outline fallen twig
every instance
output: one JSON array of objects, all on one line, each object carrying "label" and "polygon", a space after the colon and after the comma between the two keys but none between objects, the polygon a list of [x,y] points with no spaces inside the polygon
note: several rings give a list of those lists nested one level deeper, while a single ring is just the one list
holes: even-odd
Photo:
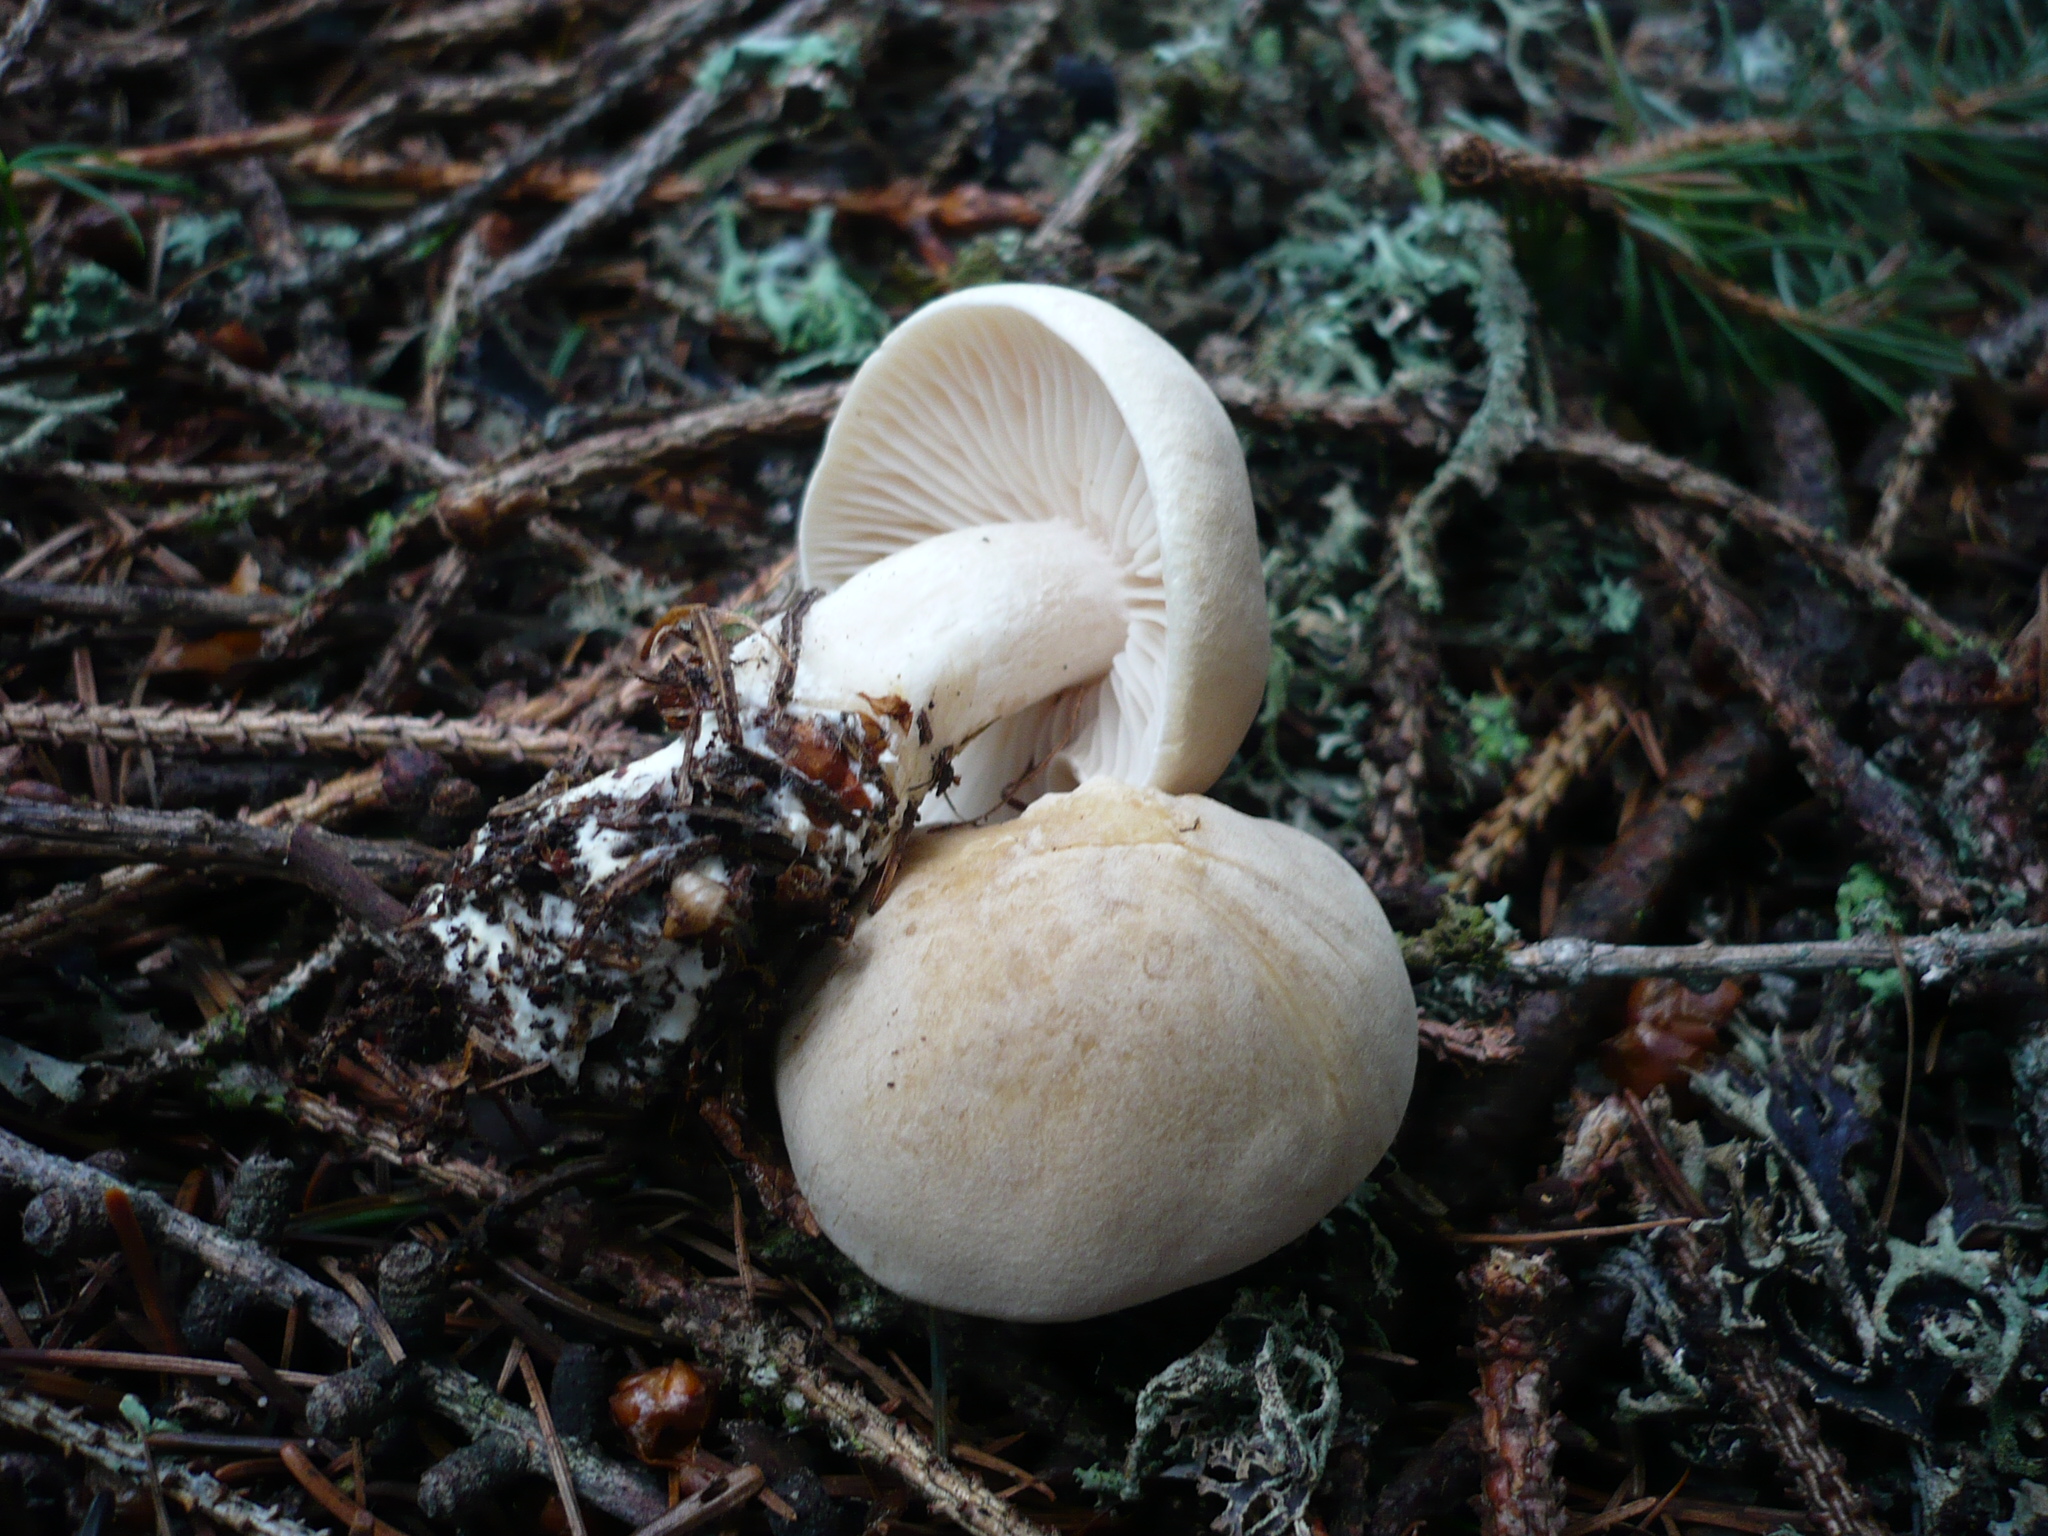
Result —
[{"label": "fallen twig", "polygon": [[1357,17],[1347,9],[1337,12],[1336,27],[1367,108],[1392,143],[1404,166],[1426,195],[1440,196],[1440,182],[1434,161],[1395,78],[1374,49]]},{"label": "fallen twig", "polygon": [[1953,389],[1945,384],[1916,395],[1907,404],[1908,429],[1885,476],[1878,508],[1861,549],[1874,561],[1888,562],[1900,531],[1913,506],[1929,462],[1954,405]]},{"label": "fallen twig", "polygon": [[1676,574],[1707,631],[1731,654],[1743,678],[1798,750],[1812,783],[1846,810],[1913,895],[1923,912],[1954,918],[1970,913],[1970,903],[1950,860],[1891,781],[1869,770],[1867,755],[1840,737],[1817,699],[1799,683],[1789,666],[1766,646],[1757,623],[1725,588],[1705,557],[1657,510],[1640,506],[1634,509],[1635,526]]},{"label": "fallen twig", "polygon": [[[1413,1170],[1454,1210],[1502,1202],[1518,1184],[1515,1171],[1526,1143],[1550,1131],[1549,1108],[1596,1032],[1606,1028],[1608,993],[1596,985],[1562,991],[1542,991],[1523,999],[1513,1018],[1519,1058],[1506,1070],[1482,1074],[1446,1090],[1403,1140],[1414,1152]],[[1778,757],[1778,746],[1759,723],[1738,716],[1679,762],[1587,877],[1567,895],[1555,918],[1557,931],[1591,941],[1619,943],[1633,938],[1656,911],[1680,872],[1721,838]]]},{"label": "fallen twig", "polygon": [[1558,1308],[1568,1284],[1555,1258],[1547,1253],[1519,1253],[1506,1246],[1495,1246],[1463,1277],[1478,1306],[1477,1348],[1480,1384],[1472,1396],[1478,1405],[1481,1472],[1480,1527],[1485,1536],[1554,1536],[1563,1521],[1563,1484],[1553,1468],[1557,1449],[1551,1403],[1550,1356],[1557,1350]]},{"label": "fallen twig", "polygon": [[530,727],[491,720],[461,720],[337,711],[292,711],[99,706],[56,703],[0,705],[0,743],[98,744],[114,748],[138,747],[166,753],[220,752],[259,755],[339,753],[372,758],[399,746],[432,751],[454,760],[481,764],[528,763],[547,768],[581,753],[595,765],[628,761],[652,749],[651,739],[622,732],[593,737],[569,730]]},{"label": "fallen twig", "polygon": [[377,420],[375,413],[309,391],[272,376],[241,367],[187,334],[175,333],[164,340],[166,356],[198,369],[209,383],[227,393],[256,402],[289,421],[307,421],[346,443],[370,452],[418,483],[438,485],[462,478],[466,467],[410,436],[405,417]]},{"label": "fallen twig", "polygon": [[52,7],[52,0],[26,0],[0,41],[0,83],[4,81],[33,45]]},{"label": "fallen twig", "polygon": [[[63,1408],[21,1388],[0,1383],[0,1424],[15,1432],[31,1435],[131,1482],[142,1483],[150,1479],[150,1453],[140,1440]],[[310,1527],[274,1509],[242,1497],[207,1473],[158,1455],[153,1469],[163,1495],[184,1510],[202,1515],[221,1529],[245,1536],[317,1536]]]},{"label": "fallen twig", "polygon": [[416,844],[343,838],[303,824],[287,830],[228,820],[200,811],[161,812],[102,806],[53,805],[10,797],[0,801],[0,857],[107,857],[147,861],[179,868],[213,869],[286,878],[326,897],[373,929],[391,928],[404,918],[405,906],[384,893],[379,883],[407,891],[436,876],[448,861],[441,852]]},{"label": "fallen twig", "polygon": [[1628,722],[1620,699],[1604,685],[1577,701],[1517,771],[1505,797],[1471,827],[1448,862],[1453,892],[1467,895],[1493,885],[1508,870],[1527,843]]},{"label": "fallen twig", "polygon": [[1951,622],[1866,553],[1823,532],[1780,507],[1711,472],[1640,444],[1630,443],[1603,432],[1540,429],[1535,447],[1562,462],[1595,466],[1676,497],[1725,512],[1755,532],[1777,538],[1813,562],[1837,574],[1884,605],[1909,616],[1936,642],[1957,648],[1984,647],[1985,642]]},{"label": "fallen twig", "polygon": [[1074,184],[1026,242],[1031,250],[1046,250],[1068,237],[1077,236],[1099,199],[1121,179],[1135,160],[1146,139],[1163,117],[1163,107],[1157,103],[1149,103],[1130,109],[1116,130],[1106,139]]},{"label": "fallen twig", "polygon": [[[1894,962],[1893,940],[1883,935],[1845,940],[1763,944],[1701,944],[1686,946],[1643,946],[1597,943],[1570,937],[1550,939],[1507,952],[1502,961],[1521,979],[1544,985],[1577,985],[1595,978],[1671,977],[1704,979],[1765,974],[1801,975],[1890,967]],[[1924,983],[1931,983],[1962,969],[2003,964],[2048,952],[2048,926],[1974,931],[1954,928],[1896,940],[1906,965]]]},{"label": "fallen twig", "polygon": [[[608,171],[599,185],[564,211],[529,243],[499,262],[481,281],[475,299],[479,310],[504,301],[549,270],[574,242],[633,207],[660,173],[679,156],[692,135],[744,77],[738,70],[723,70],[716,81],[702,81],[689,92]],[[787,0],[770,18],[748,32],[735,47],[743,48],[783,38],[811,23],[826,7],[828,0]]]},{"label": "fallen twig", "polygon": [[419,591],[407,616],[382,651],[350,702],[353,709],[369,712],[387,708],[395,700],[429,643],[443,615],[454,604],[474,573],[477,557],[469,550],[456,545],[443,553]]},{"label": "fallen twig", "polygon": [[474,476],[441,492],[437,516],[455,539],[476,546],[486,546],[503,537],[511,523],[543,510],[551,502],[642,473],[655,464],[679,457],[708,453],[749,437],[803,435],[825,428],[847,392],[845,383],[830,383],[778,394],[749,397],[693,411],[650,425],[605,433]]}]

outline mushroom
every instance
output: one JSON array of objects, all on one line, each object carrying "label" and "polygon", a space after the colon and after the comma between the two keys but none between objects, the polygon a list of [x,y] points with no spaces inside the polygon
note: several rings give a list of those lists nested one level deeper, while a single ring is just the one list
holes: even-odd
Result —
[{"label": "mushroom", "polygon": [[825,1234],[872,1278],[913,1299],[961,1312],[1021,1322],[1072,1320],[1123,1308],[1238,1269],[1300,1235],[1355,1189],[1393,1140],[1410,1093],[1416,1054],[1417,1010],[1397,941],[1367,885],[1341,857],[1311,835],[1213,803],[1103,779],[1036,802],[1011,823],[919,836],[890,898],[827,963],[779,1042],[776,1089],[794,1173]]},{"label": "mushroom", "polygon": [[591,1046],[630,1016],[638,1027],[608,1045],[604,1089],[654,1082],[693,1028],[711,988],[748,970],[726,959],[750,944],[748,880],[782,901],[766,943],[825,925],[888,860],[930,791],[942,798],[926,819],[971,818],[1103,775],[1178,793],[1206,788],[1223,769],[1255,715],[1268,666],[1266,609],[1247,472],[1229,418],[1194,369],[1160,337],[1106,303],[1075,291],[1001,284],[943,298],[905,321],[860,369],[830,431],[804,505],[799,535],[805,581],[825,595],[770,630],[730,640],[701,614],[675,627],[684,640],[672,670],[679,737],[659,752],[567,791],[497,815],[476,837],[455,878],[421,897],[418,924],[487,1042],[521,1061],[546,1060],[575,1082]]},{"label": "mushroom", "polygon": [[1204,789],[1219,776],[1254,718],[1268,671],[1268,623],[1248,476],[1233,427],[1207,384],[1166,341],[1115,307],[1080,292],[1037,285],[996,285],[966,290],[927,306],[896,330],[860,370],[829,432],[798,527],[804,582],[827,593],[807,618],[795,698],[840,707],[893,694],[927,716],[932,751],[952,751],[954,787],[924,821],[978,818],[1020,791],[1024,799],[1103,775],[1179,793]]}]

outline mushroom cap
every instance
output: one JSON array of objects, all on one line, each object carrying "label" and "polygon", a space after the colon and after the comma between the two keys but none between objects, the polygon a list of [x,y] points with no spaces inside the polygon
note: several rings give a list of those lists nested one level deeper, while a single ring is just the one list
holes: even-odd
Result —
[{"label": "mushroom cap", "polygon": [[[1249,482],[1239,442],[1222,406],[1191,365],[1157,334],[1111,305],[1076,290],[1015,283],[967,289],[928,305],[901,324],[861,367],[832,426],[803,504],[798,540],[804,583],[830,592],[868,565],[938,533],[989,523],[1069,520],[1098,537],[1126,587],[1130,618],[1128,641],[1099,686],[1034,706],[986,732],[957,757],[950,810],[962,820],[986,813],[1033,764],[1051,761],[1025,793],[1059,790],[1100,775],[1180,793],[1204,790],[1221,774],[1255,716],[1268,671],[1268,622]],[[929,806],[927,820],[948,819],[943,806]]]},{"label": "mushroom cap", "polygon": [[799,1007],[778,1046],[777,1095],[795,1175],[827,1236],[870,1276],[906,1296],[960,1312],[1018,1321],[1071,1320],[1120,1309],[1241,1268],[1303,1233],[1358,1186],[1395,1136],[1413,1083],[1417,1011],[1396,938],[1362,878],[1321,841],[1283,824],[1248,817],[1214,802],[1100,780],[1036,802],[1009,824],[928,834],[915,842],[888,903],[860,926]]}]

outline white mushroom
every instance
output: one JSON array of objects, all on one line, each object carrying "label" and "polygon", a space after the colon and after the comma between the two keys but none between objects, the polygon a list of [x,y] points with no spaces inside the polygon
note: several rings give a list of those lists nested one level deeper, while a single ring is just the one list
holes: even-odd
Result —
[{"label": "white mushroom", "polygon": [[1073,1320],[1125,1307],[1239,1269],[1306,1231],[1363,1180],[1393,1139],[1408,1099],[1416,1057],[1416,1008],[1398,945],[1370,890],[1344,860],[1312,836],[1211,802],[1097,780],[1067,795],[1045,797],[1007,824],[921,836],[886,907],[862,923],[785,1030],[776,1086],[794,1172],[825,1233],[868,1274],[908,1297],[962,1312],[1013,1320]]},{"label": "white mushroom", "polygon": [[929,713],[933,750],[970,744],[953,765],[959,784],[924,820],[972,819],[992,809],[1012,784],[1024,799],[1102,775],[1182,793],[1206,788],[1221,773],[1254,717],[1268,670],[1267,618],[1248,477],[1235,434],[1221,406],[1193,368],[1155,333],[1108,304],[1076,291],[1032,285],[999,285],[966,290],[926,307],[897,329],[861,369],[832,427],[804,503],[799,538],[805,584],[828,592],[807,620],[796,698],[835,708],[892,694]]}]

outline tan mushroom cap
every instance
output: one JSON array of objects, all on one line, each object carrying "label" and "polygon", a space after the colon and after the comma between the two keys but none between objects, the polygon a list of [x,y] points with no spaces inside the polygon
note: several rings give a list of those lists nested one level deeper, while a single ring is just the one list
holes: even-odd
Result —
[{"label": "tan mushroom cap", "polygon": [[1053,760],[1026,793],[1056,791],[1099,775],[1184,793],[1206,789],[1220,774],[1254,718],[1268,669],[1267,615],[1249,483],[1237,437],[1217,399],[1187,361],[1158,335],[1108,303],[1076,291],[1037,285],[997,285],[966,290],[930,304],[899,326],[860,370],[832,427],[804,502],[798,538],[805,584],[831,592],[870,565],[933,536],[989,524],[1069,522],[1098,540],[1124,594],[1129,625],[1124,646],[1098,684],[1042,701],[986,731],[955,762],[959,782],[944,805],[928,805],[927,821],[980,816],[1032,763]]},{"label": "tan mushroom cap", "polygon": [[1063,1321],[1114,1311],[1238,1269],[1300,1235],[1355,1189],[1391,1143],[1410,1095],[1416,1052],[1416,1008],[1397,942],[1368,887],[1340,857],[1310,835],[1209,802],[1101,780],[1036,802],[1011,823],[921,837],[884,909],[864,922],[798,1011],[781,1041],[776,1087],[795,1174],[828,1237],[870,1276],[906,1296],[960,1312],[1013,1320]]}]

